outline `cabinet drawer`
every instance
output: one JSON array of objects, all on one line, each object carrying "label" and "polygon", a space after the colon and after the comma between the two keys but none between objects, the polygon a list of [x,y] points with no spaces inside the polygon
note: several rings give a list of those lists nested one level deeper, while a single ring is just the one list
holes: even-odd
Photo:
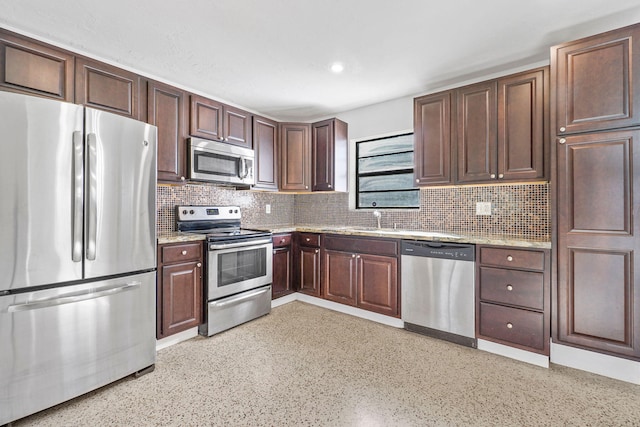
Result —
[{"label": "cabinet drawer", "polygon": [[355,237],[350,237],[329,235],[325,237],[324,245],[326,249],[329,249],[346,252],[365,253],[380,255],[398,256],[398,241],[391,239],[378,239]]},{"label": "cabinet drawer", "polygon": [[202,250],[203,244],[200,242],[196,243],[189,243],[166,246],[161,247],[161,260],[163,264],[173,263],[178,262],[200,260],[202,257]]},{"label": "cabinet drawer", "polygon": [[504,248],[481,247],[480,252],[480,256],[479,263],[485,265],[491,265],[510,268],[517,268],[542,271],[545,267],[544,262],[544,252],[527,250]]},{"label": "cabinet drawer", "polygon": [[280,234],[276,235],[273,235],[272,238],[273,247],[281,247],[290,246],[291,244],[291,239],[292,235],[290,234]]},{"label": "cabinet drawer", "polygon": [[526,307],[538,310],[544,310],[544,275],[540,272],[533,272],[485,267],[480,267],[480,299],[501,303]]},{"label": "cabinet drawer", "polygon": [[301,232],[303,233],[299,233],[299,240],[298,240],[301,246],[319,247],[320,245],[320,234],[311,233],[307,233]]},{"label": "cabinet drawer", "polygon": [[544,342],[546,334],[544,332],[544,317],[543,313],[534,312],[526,310],[507,307],[480,302],[480,324],[479,333],[484,336],[512,343],[542,351],[545,349]]}]

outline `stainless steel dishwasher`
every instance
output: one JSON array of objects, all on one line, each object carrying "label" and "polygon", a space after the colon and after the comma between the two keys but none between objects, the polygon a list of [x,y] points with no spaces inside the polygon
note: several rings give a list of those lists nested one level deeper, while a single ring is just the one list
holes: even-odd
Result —
[{"label": "stainless steel dishwasher", "polygon": [[471,244],[403,240],[401,246],[401,260],[402,318],[405,329],[475,348],[476,344],[475,331],[475,246]]}]

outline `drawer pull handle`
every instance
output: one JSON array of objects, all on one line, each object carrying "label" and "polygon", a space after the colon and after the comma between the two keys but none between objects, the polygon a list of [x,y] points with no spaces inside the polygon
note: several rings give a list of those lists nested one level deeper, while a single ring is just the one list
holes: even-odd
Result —
[{"label": "drawer pull handle", "polygon": [[513,258],[510,254],[508,257],[507,255],[507,261],[511,262],[512,260],[513,262]]},{"label": "drawer pull handle", "polygon": [[512,291],[513,290],[513,286],[509,284],[509,286],[508,284],[506,288],[508,291]]},{"label": "drawer pull handle", "polygon": [[311,239],[309,238],[304,239],[307,241],[305,242],[310,242]]},{"label": "drawer pull handle", "polygon": [[202,266],[202,263],[198,263],[195,265],[199,268],[203,267]]},{"label": "drawer pull handle", "polygon": [[512,329],[513,328],[513,324],[509,322],[509,323],[506,324],[506,325],[508,329]]},{"label": "drawer pull handle", "polygon": [[185,250],[184,250],[180,253],[183,255],[187,255],[187,251]]},{"label": "drawer pull handle", "polygon": [[286,239],[285,240],[284,238],[280,240],[280,243],[285,243]]}]

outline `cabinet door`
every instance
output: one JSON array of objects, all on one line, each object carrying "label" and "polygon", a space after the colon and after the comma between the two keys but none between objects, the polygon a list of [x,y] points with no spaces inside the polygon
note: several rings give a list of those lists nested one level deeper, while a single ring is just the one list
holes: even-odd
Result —
[{"label": "cabinet door", "polygon": [[640,131],[636,130],[570,136],[558,142],[557,149],[558,269],[556,297],[557,305],[557,326],[554,330],[554,340],[586,348],[634,358],[640,357],[640,331],[637,320],[640,315],[640,255],[640,223],[636,214],[640,209],[640,198],[636,189],[640,186]]},{"label": "cabinet door", "polygon": [[210,99],[195,95],[191,95],[190,112],[190,135],[207,139],[222,141],[224,139],[223,130],[223,107],[222,103]]},{"label": "cabinet door", "polygon": [[230,144],[241,146],[248,148],[252,148],[253,144],[252,137],[252,115],[248,112],[225,105],[223,107],[223,127],[224,141]]},{"label": "cabinet door", "polygon": [[356,294],[357,290],[356,283],[356,265],[357,258],[356,254],[330,250],[324,250],[323,277],[322,275],[323,287],[323,298],[336,302],[356,306]]},{"label": "cabinet door", "polygon": [[142,112],[139,103],[147,97],[142,95],[141,79],[139,75],[103,63],[85,58],[77,58],[75,77],[76,81],[75,98],[76,103],[122,115],[138,120],[142,118]]},{"label": "cabinet door", "polygon": [[299,291],[316,296],[320,296],[320,252],[319,248],[305,247],[300,247],[298,255],[299,267]]},{"label": "cabinet door", "polygon": [[497,122],[496,111],[497,113],[496,100],[497,85],[495,81],[489,81],[457,89],[457,182],[462,183],[481,181],[490,181],[495,179],[497,168],[496,161],[497,137],[496,132]]},{"label": "cabinet door", "polygon": [[312,124],[312,147],[311,151],[312,161],[312,191],[347,191],[347,179],[348,159],[347,124],[337,119],[330,119]]},{"label": "cabinet door", "polygon": [[416,185],[445,184],[451,183],[451,130],[452,92],[444,92],[414,99],[414,172]]},{"label": "cabinet door", "polygon": [[545,153],[548,153],[547,122],[547,111],[548,95],[548,68],[545,68],[504,78],[498,80],[498,180],[532,180],[544,178],[547,165]]},{"label": "cabinet door", "polygon": [[0,87],[4,90],[46,97],[68,102],[74,102],[74,58],[72,54],[46,45],[34,42],[13,34],[0,30]]},{"label": "cabinet door", "polygon": [[397,262],[397,258],[383,256],[364,254],[357,255],[358,268],[357,272],[358,280],[358,299],[357,303],[358,307],[390,316],[399,317],[398,299]]},{"label": "cabinet door", "polygon": [[285,295],[292,292],[291,285],[291,261],[292,255],[290,246],[286,246],[273,249],[273,260],[272,287],[272,298],[276,298],[280,296]]},{"label": "cabinet door", "polygon": [[640,97],[636,95],[640,89],[640,25],[634,25],[602,34],[552,47],[551,52],[551,67],[555,86],[556,126],[553,133],[564,134],[627,127],[640,124]]},{"label": "cabinet door", "polygon": [[278,131],[277,133],[278,126],[276,122],[262,117],[254,116],[253,121],[253,146],[255,154],[256,183],[253,188],[267,190],[278,190],[277,174],[278,170],[278,156],[277,151]]},{"label": "cabinet door", "polygon": [[202,295],[203,291],[202,282],[202,265],[199,261],[180,264],[163,266],[161,270],[162,280],[162,293],[161,330],[158,339],[199,325],[202,321]]},{"label": "cabinet door", "polygon": [[306,124],[284,123],[280,126],[280,190],[291,191],[308,191],[310,188],[311,172],[311,156],[310,125]]},{"label": "cabinet door", "polygon": [[158,127],[158,153],[157,157],[158,181],[171,183],[180,182],[185,182],[186,172],[186,122],[187,94],[179,89],[154,81],[148,82],[147,122]]}]

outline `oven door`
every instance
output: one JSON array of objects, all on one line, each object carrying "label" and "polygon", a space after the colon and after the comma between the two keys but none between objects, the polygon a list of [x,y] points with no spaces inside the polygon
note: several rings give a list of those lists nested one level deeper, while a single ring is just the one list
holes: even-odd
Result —
[{"label": "oven door", "polygon": [[248,290],[271,284],[272,280],[272,244],[270,238],[249,242],[225,243],[209,243],[208,262],[207,267],[208,271],[207,275],[208,301],[214,300]]}]

